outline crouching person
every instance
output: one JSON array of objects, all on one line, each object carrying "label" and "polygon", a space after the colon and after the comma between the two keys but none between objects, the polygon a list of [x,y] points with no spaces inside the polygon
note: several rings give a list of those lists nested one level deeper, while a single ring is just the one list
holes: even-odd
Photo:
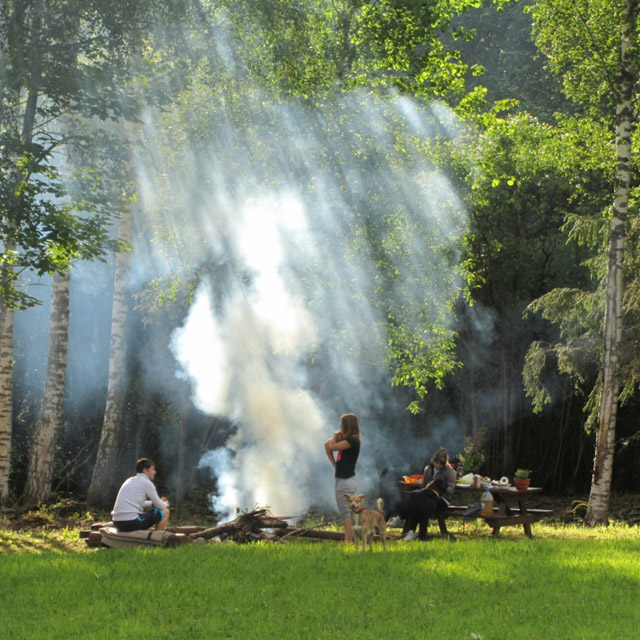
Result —
[{"label": "crouching person", "polygon": [[[126,532],[148,529],[154,525],[156,530],[165,530],[169,519],[169,502],[166,497],[160,498],[153,482],[156,472],[155,463],[147,458],[140,458],[136,464],[136,475],[127,479],[120,488],[111,514],[114,525],[119,531]],[[154,508],[145,511],[148,506]]]}]

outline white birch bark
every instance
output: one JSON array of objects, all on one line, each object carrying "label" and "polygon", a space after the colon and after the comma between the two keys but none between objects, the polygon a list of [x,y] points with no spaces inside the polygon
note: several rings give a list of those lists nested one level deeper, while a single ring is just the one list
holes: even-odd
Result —
[{"label": "white birch bark", "polygon": [[624,255],[631,171],[631,138],[633,126],[633,107],[632,100],[634,81],[632,49],[635,23],[637,16],[637,0],[626,0],[623,14],[623,33],[621,45],[621,69],[615,131],[617,164],[613,207],[610,229],[604,334],[604,348],[602,378],[602,386],[598,419],[598,429],[589,502],[585,523],[591,526],[608,522],[611,483],[613,467],[616,423],[620,382],[620,351],[623,327],[623,296],[624,288],[623,277]]},{"label": "white birch bark", "polygon": [[47,500],[51,491],[56,436],[61,425],[65,387],[68,344],[70,275],[54,274],[52,284],[49,345],[47,371],[42,402],[36,423],[31,448],[24,494],[28,503],[39,503]]},{"label": "white birch bark", "polygon": [[[111,506],[114,497],[113,493],[114,471],[118,448],[122,418],[126,375],[126,328],[130,305],[130,294],[128,288],[129,262],[129,251],[119,251],[116,256],[109,365],[107,395],[104,418],[98,452],[90,486],[88,491],[87,500],[90,504],[105,507]],[[118,238],[120,243],[130,247],[132,237],[133,221],[132,205],[128,204],[122,214],[119,224]]]},{"label": "white birch bark", "polygon": [[7,306],[6,301],[0,297],[0,505],[6,505],[9,500],[9,484],[11,453],[12,428],[13,380],[13,310]]},{"label": "white birch bark", "polygon": [[[13,310],[6,299],[0,298],[0,370],[0,505],[8,503],[9,497],[9,483],[11,456],[13,405],[14,356],[13,349]],[[36,120],[41,70],[41,59],[34,55],[30,72],[22,121],[21,140],[26,143],[32,141],[34,125]],[[11,258],[12,254],[19,249],[11,235],[7,234],[2,237],[0,268],[0,277],[8,284],[13,284],[14,274]],[[38,43],[40,35],[41,23],[38,4],[35,9],[30,31],[30,39],[32,43]],[[16,169],[14,178],[16,186],[24,181],[25,177]],[[4,217],[2,226],[13,232],[13,221]],[[18,91],[14,97],[19,98]]]}]

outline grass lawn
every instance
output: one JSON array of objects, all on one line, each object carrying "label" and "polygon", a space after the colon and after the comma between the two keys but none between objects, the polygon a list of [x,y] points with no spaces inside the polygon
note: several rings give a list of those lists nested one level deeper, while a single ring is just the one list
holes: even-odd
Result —
[{"label": "grass lawn", "polygon": [[268,639],[361,638],[513,640],[524,639],[586,639],[601,640],[638,637],[640,630],[640,529],[621,525],[596,530],[538,523],[533,541],[514,528],[500,539],[491,539],[487,527],[470,527],[458,532],[458,542],[435,539],[428,542],[390,542],[388,552],[359,555],[341,543],[321,542],[189,545],[174,549],[61,551],[58,543],[36,553],[0,553],[0,637],[13,639],[132,638],[251,638]]}]

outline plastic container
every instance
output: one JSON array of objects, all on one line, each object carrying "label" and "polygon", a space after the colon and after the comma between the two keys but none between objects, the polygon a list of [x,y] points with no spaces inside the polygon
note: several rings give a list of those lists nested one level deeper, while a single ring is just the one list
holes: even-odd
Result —
[{"label": "plastic container", "polygon": [[481,516],[489,516],[493,515],[493,497],[489,488],[490,487],[486,487],[481,497]]}]

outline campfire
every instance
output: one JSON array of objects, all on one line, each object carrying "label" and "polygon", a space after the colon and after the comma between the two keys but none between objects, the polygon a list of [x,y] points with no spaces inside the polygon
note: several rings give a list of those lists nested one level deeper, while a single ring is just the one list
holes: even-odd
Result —
[{"label": "campfire", "polygon": [[201,539],[203,540],[218,539],[220,542],[230,540],[237,542],[248,542],[262,540],[270,540],[279,537],[264,530],[282,529],[288,526],[286,519],[274,517],[267,507],[262,507],[249,512],[240,512],[237,518],[214,527],[189,534],[189,538],[193,541]]},{"label": "campfire", "polygon": [[344,537],[343,531],[326,531],[322,529],[342,521],[335,521],[309,527],[292,527],[287,524],[291,517],[277,517],[272,515],[268,507],[257,507],[250,511],[239,511],[235,519],[208,528],[197,526],[170,526],[165,532],[143,531],[130,534],[118,532],[111,522],[93,524],[90,530],[81,532],[81,537],[86,538],[88,546],[94,547],[149,546],[177,546],[188,543],[221,542],[250,543],[262,540],[285,543],[297,536],[319,540],[329,540],[342,541]]}]

